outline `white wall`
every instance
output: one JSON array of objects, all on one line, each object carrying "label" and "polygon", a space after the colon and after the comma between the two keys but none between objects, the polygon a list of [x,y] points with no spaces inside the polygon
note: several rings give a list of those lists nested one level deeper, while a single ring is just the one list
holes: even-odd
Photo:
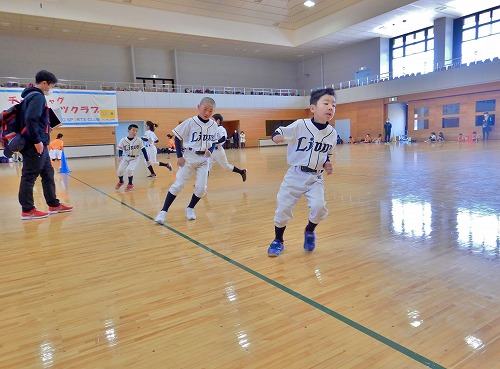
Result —
[{"label": "white wall", "polygon": [[296,63],[296,73],[298,80],[298,88],[306,90],[317,88],[321,86],[331,86],[333,83],[336,87],[341,82],[353,80],[356,72],[362,67],[367,67],[370,71],[371,76],[380,74],[380,63],[381,43],[380,38],[375,38],[352,46],[342,48],[332,53],[324,54],[322,64],[320,55]]},{"label": "white wall", "polygon": [[116,82],[136,82],[133,78],[133,65],[136,76],[145,77],[152,75],[176,79],[176,84],[237,87],[310,89],[322,86],[324,81],[326,85],[351,80],[361,65],[371,69],[372,74],[378,74],[380,62],[379,58],[380,46],[379,39],[370,40],[323,56],[323,75],[320,56],[294,62],[251,58],[233,57],[177,52],[175,62],[174,51],[133,47],[133,53],[131,47],[92,43],[85,43],[13,36],[0,35],[0,50],[2,50],[2,61],[0,65],[0,76],[10,76],[22,78],[32,78],[37,71],[44,68],[54,72],[59,79]]},{"label": "white wall", "polygon": [[371,75],[375,75],[379,74],[380,66],[380,41],[378,37],[374,39],[357,44],[350,47],[346,47],[332,53],[326,54],[323,58],[325,81],[326,85],[336,84],[354,79],[356,73],[361,67],[365,67],[369,69]]},{"label": "white wall", "polygon": [[132,53],[130,47],[100,44],[0,35],[0,50],[2,50],[0,68],[0,77],[32,78],[39,69],[49,69],[60,79],[117,82],[136,82],[133,78],[133,66],[135,66],[135,76],[148,77],[152,75],[176,79],[176,84],[239,87],[272,88],[297,88],[296,63],[274,60],[220,56],[177,52],[177,63],[175,62],[174,51],[156,49],[134,48]]},{"label": "white wall", "polygon": [[312,58],[306,59],[296,63],[295,71],[298,81],[298,88],[308,91],[311,89],[316,88],[322,86],[322,82],[320,70],[321,70],[321,61],[320,56]]},{"label": "white wall", "polygon": [[135,61],[135,67],[136,77],[150,77],[150,75],[156,75],[160,78],[168,78],[175,79],[175,67],[173,55],[173,51],[154,49],[140,48],[134,47],[133,50]]},{"label": "white wall", "polygon": [[175,82],[182,85],[202,85],[215,86],[269,88],[296,88],[297,84],[297,80],[295,71],[296,63],[290,62],[261,59],[210,55],[177,52],[178,81]]},{"label": "white wall", "polygon": [[39,69],[46,69],[54,73],[59,79],[97,81],[110,81],[115,82],[131,80],[131,62],[130,53],[128,47],[90,43],[79,43],[67,41],[0,35],[1,60],[0,65],[0,76],[10,76],[22,78],[33,78]]},{"label": "white wall", "polygon": [[129,91],[117,91],[117,104],[119,108],[195,108],[203,97],[208,96],[212,97],[216,102],[217,108],[274,109],[305,109],[309,107],[309,96],[281,96],[249,95],[220,94],[176,93]]}]

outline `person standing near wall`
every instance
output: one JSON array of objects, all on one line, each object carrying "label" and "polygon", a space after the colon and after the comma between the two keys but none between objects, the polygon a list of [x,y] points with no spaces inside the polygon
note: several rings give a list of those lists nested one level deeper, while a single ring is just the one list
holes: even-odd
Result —
[{"label": "person standing near wall", "polygon": [[246,140],[246,136],[244,132],[245,131],[241,131],[240,136],[240,144],[241,148],[245,148]]},{"label": "person standing near wall", "polygon": [[484,112],[483,117],[482,129],[483,135],[483,141],[488,140],[491,129],[491,117],[490,117],[488,112]]},{"label": "person standing near wall", "polygon": [[385,123],[384,126],[385,135],[384,142],[389,143],[390,141],[392,126],[392,125],[389,118],[387,118]]},{"label": "person standing near wall", "polygon": [[240,141],[240,137],[239,134],[237,130],[235,130],[232,136],[234,144],[234,148],[236,149],[239,148]]},{"label": "person standing near wall", "polygon": [[[56,190],[54,178],[54,170],[50,160],[48,146],[50,142],[50,133],[49,113],[45,96],[50,94],[57,80],[54,74],[45,70],[40,70],[35,77],[35,86],[26,88],[21,95],[24,99],[29,93],[35,92],[25,102],[21,109],[21,118],[27,129],[24,135],[26,142],[25,147],[20,151],[23,156],[23,166],[18,197],[22,210],[21,219],[26,220],[44,218],[51,214],[73,211],[73,207],[62,204],[56,196]],[[33,190],[35,182],[39,175],[42,180],[43,195],[48,206],[48,212],[43,212],[36,209],[34,202]]]}]

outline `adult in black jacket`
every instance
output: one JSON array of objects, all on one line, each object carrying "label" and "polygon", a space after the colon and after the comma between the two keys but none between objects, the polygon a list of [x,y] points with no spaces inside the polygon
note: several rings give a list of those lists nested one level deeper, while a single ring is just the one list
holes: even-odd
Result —
[{"label": "adult in black jacket", "polygon": [[[21,151],[23,158],[23,165],[18,198],[22,208],[21,219],[32,219],[43,218],[55,213],[71,211],[73,207],[64,205],[57,199],[54,178],[54,170],[50,160],[48,146],[50,142],[50,132],[49,113],[45,96],[49,94],[57,81],[55,75],[50,72],[43,70],[37,73],[35,79],[35,86],[26,88],[21,94],[22,98],[28,97],[22,102],[21,118],[26,127],[25,137],[26,145]],[[45,200],[49,208],[48,213],[37,210],[34,203],[33,190],[35,182],[39,175],[42,180],[42,187]]]},{"label": "adult in black jacket", "polygon": [[385,123],[384,125],[384,129],[385,133],[384,142],[390,142],[391,136],[392,125],[389,118],[387,118]]},{"label": "adult in black jacket", "polygon": [[232,136],[234,143],[234,147],[235,149],[239,148],[240,142],[239,144],[240,139],[239,134],[237,130],[236,129],[232,135]]}]

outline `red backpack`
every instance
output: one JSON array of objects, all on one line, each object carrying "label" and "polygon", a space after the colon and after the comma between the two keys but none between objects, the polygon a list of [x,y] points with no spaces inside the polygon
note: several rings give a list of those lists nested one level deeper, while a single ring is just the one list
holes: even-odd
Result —
[{"label": "red backpack", "polygon": [[[1,139],[3,147],[7,148],[8,146],[17,135],[21,135],[25,133],[26,127],[23,120],[20,115],[23,102],[26,101],[30,97],[40,92],[36,91],[32,91],[20,102],[12,106],[8,109],[2,112],[0,121]],[[14,151],[19,151],[17,150],[11,150]]]}]

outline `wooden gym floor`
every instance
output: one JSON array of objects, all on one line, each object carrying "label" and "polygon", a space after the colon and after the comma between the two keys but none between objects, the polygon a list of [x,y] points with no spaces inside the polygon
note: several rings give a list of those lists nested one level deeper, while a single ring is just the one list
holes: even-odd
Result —
[{"label": "wooden gym floor", "polygon": [[[60,201],[76,206],[74,212],[37,220],[21,221],[17,193],[21,164],[0,164],[1,199],[0,318],[0,368],[271,368],[398,369],[407,368],[500,369],[500,176],[500,141],[473,143],[362,145],[340,145],[336,149],[334,174],[324,180],[330,216],[317,227],[317,249],[311,254],[303,253],[303,232],[308,214],[305,199],[300,200],[285,234],[285,252],[277,258],[269,258],[265,252],[274,235],[273,219],[276,195],[287,167],[284,146],[227,151],[230,162],[249,171],[246,184],[239,175],[216,168],[210,173],[208,193],[196,207],[197,221],[186,221],[184,210],[191,197],[193,178],[173,204],[164,227],[153,222],[176,175],[165,168],[156,168],[158,179],[148,181],[146,168],[141,162],[135,173],[133,192],[115,191],[116,167],[115,158],[68,159],[71,174],[55,174]],[[34,188],[38,209],[46,210],[39,180]]]}]

